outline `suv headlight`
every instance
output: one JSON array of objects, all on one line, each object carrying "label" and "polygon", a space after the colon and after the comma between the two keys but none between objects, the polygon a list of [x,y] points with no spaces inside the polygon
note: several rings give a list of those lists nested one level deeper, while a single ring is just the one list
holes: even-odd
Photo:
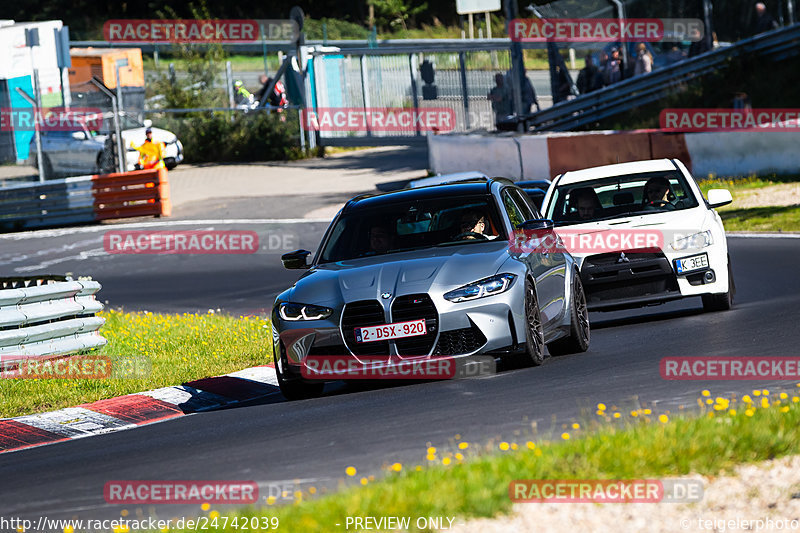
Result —
[{"label": "suv headlight", "polygon": [[707,230],[708,231],[699,232],[685,237],[679,238],[676,237],[671,245],[672,249],[677,251],[691,249],[701,249],[709,246],[713,244],[713,237],[711,231]]},{"label": "suv headlight", "polygon": [[517,276],[509,273],[505,273],[486,278],[463,286],[448,292],[443,295],[445,299],[454,302],[458,302],[467,301],[502,293],[509,289]]},{"label": "suv headlight", "polygon": [[285,302],[280,304],[278,309],[279,315],[283,320],[290,321],[319,320],[325,319],[331,316],[333,310],[329,308],[310,304],[304,304]]}]

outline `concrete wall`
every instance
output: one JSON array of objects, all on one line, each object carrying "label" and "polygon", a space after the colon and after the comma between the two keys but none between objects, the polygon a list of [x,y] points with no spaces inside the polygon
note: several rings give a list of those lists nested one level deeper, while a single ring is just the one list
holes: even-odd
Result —
[{"label": "concrete wall", "polygon": [[698,177],[780,173],[797,173],[800,169],[800,131],[671,133],[654,130],[638,130],[627,132],[610,131],[531,134],[501,134],[437,135],[428,137],[430,168],[440,174],[472,170],[479,170],[489,175],[523,179],[551,178],[565,171],[621,162],[663,158],[678,158]]}]

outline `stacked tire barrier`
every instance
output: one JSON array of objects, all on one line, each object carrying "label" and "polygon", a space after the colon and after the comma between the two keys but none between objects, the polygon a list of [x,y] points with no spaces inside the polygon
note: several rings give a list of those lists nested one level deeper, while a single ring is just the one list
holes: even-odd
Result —
[{"label": "stacked tire barrier", "polygon": [[563,172],[601,165],[659,158],[679,158],[697,177],[716,176],[738,176],[795,173],[800,166],[800,152],[796,148],[800,143],[800,131],[671,133],[658,130],[637,130],[624,132],[609,131],[533,134],[455,134],[428,136],[430,168],[437,173],[444,174],[466,171],[479,171],[488,175],[524,179],[550,179]]},{"label": "stacked tire barrier", "polygon": [[103,309],[103,304],[96,300],[95,295],[102,287],[98,282],[89,280],[75,281],[62,276],[43,276],[34,278],[0,278],[0,359],[4,369],[20,361],[33,357],[44,359],[66,355],[103,346],[108,341],[97,332],[106,321],[95,314]]},{"label": "stacked tire barrier", "polygon": [[14,185],[0,188],[0,231],[11,231],[100,221],[110,219],[145,216],[168,216],[172,213],[166,168],[101,175],[82,176],[48,181],[43,183]]}]

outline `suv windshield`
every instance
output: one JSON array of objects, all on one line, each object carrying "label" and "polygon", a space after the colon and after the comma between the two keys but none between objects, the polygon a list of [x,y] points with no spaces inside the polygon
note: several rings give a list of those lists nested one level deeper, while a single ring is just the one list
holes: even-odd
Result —
[{"label": "suv windshield", "polygon": [[320,256],[320,263],[333,262],[437,246],[479,243],[497,239],[505,239],[505,234],[493,201],[490,196],[461,196],[408,201],[374,208],[356,209],[341,216],[332,229]]},{"label": "suv windshield", "polygon": [[687,209],[695,207],[699,204],[680,171],[674,170],[618,176],[557,186],[555,190],[546,215],[558,225],[570,225],[637,215],[644,215],[661,212]]}]

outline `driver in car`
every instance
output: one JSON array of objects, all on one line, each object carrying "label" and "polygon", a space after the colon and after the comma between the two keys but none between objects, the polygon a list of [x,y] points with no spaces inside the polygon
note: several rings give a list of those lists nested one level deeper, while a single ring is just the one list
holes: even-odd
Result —
[{"label": "driver in car", "polygon": [[375,225],[370,228],[369,237],[370,251],[367,253],[373,254],[385,253],[390,250],[393,244],[393,240],[391,235],[387,226],[379,225]]},{"label": "driver in car", "polygon": [[675,206],[671,203],[669,198],[670,194],[670,188],[669,181],[663,177],[653,177],[648,180],[645,185],[643,191],[643,203],[646,208],[661,208],[669,210],[674,210]]},{"label": "driver in car", "polygon": [[476,209],[471,209],[464,212],[461,216],[459,227],[460,233],[455,238],[470,240],[482,238],[488,240],[496,238],[496,235],[490,234],[485,234],[487,224],[485,214]]}]

